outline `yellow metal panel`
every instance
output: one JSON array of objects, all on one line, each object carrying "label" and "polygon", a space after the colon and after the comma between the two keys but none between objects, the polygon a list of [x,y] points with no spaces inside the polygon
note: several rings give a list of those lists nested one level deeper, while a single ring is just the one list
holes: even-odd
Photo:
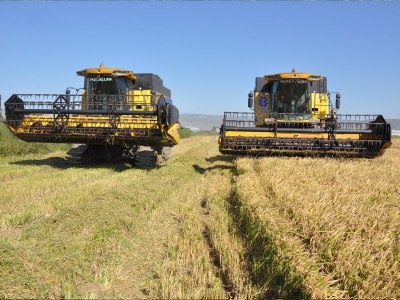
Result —
[{"label": "yellow metal panel", "polygon": [[322,94],[316,92],[312,92],[311,95],[312,107],[318,109],[318,111],[314,112],[314,116],[320,119],[325,118],[326,118],[329,113],[329,99],[327,94],[326,93],[322,93]]},{"label": "yellow metal panel", "polygon": [[[254,105],[255,121],[258,122],[263,122],[265,118],[270,116],[271,112],[271,97],[269,93],[257,92],[255,92],[254,98],[255,100]],[[264,98],[266,99],[268,104],[265,106],[260,105],[260,98]]]},{"label": "yellow metal panel", "polygon": [[138,103],[150,105],[151,103],[151,101],[152,95],[150,90],[133,90],[134,102],[134,103]]},{"label": "yellow metal panel", "polygon": [[[230,131],[226,131],[225,134],[226,137],[236,137],[259,138],[295,138],[324,139],[328,139],[328,133],[293,133],[277,132],[276,137],[274,132],[246,132]],[[371,135],[349,134],[335,134],[336,139],[367,139],[372,137]]]},{"label": "yellow metal panel", "polygon": [[129,90],[127,94],[127,102],[130,107],[134,107],[136,109],[134,110],[145,111],[154,111],[154,108],[151,106],[153,97],[151,90]]},{"label": "yellow metal panel", "polygon": [[139,95],[146,96],[151,95],[151,90],[134,90],[134,95]]},{"label": "yellow metal panel", "polygon": [[178,144],[180,139],[179,132],[178,134],[179,127],[180,129],[179,123],[176,123],[170,127],[167,133],[174,143],[174,144]]}]

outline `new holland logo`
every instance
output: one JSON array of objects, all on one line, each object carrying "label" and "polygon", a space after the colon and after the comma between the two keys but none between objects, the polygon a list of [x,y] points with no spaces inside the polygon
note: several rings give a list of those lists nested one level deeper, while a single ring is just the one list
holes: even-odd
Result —
[{"label": "new holland logo", "polygon": [[258,103],[259,101],[259,105],[263,107],[266,107],[268,104],[268,99],[265,97],[260,97]]}]

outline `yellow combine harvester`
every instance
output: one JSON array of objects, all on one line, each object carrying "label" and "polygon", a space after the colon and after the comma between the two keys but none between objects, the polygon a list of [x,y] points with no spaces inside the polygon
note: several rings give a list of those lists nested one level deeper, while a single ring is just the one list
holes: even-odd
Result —
[{"label": "yellow combine harvester", "polygon": [[163,81],[157,75],[149,73],[135,74],[131,71],[117,68],[107,68],[102,64],[97,68],[90,68],[78,71],[77,75],[84,77],[84,88],[76,89],[76,94],[72,95],[69,87],[65,94],[14,94],[5,102],[6,124],[14,135],[27,142],[66,143],[76,144],[69,152],[67,158],[71,162],[88,164],[126,155],[132,157],[136,166],[154,166],[169,159],[171,155],[171,147],[179,143],[179,111],[172,103],[170,90],[163,86]]},{"label": "yellow combine harvester", "polygon": [[[223,154],[267,154],[276,152],[300,154],[346,154],[364,157],[374,157],[382,155],[386,149],[391,146],[391,128],[382,115],[341,115],[336,113],[340,106],[340,94],[336,92],[328,92],[327,87],[327,78],[319,75],[296,72],[293,68],[292,72],[274,74],[257,77],[254,92],[249,92],[248,103],[249,108],[254,108],[254,112],[225,112],[219,139],[219,151]],[[330,94],[336,94],[336,102],[334,108],[330,100]]]}]

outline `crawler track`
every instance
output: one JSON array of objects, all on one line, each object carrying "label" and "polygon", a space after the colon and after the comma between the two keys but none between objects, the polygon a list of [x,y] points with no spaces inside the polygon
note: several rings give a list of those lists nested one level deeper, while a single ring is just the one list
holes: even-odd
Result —
[{"label": "crawler track", "polygon": [[68,164],[75,165],[89,165],[95,163],[99,163],[120,158],[126,158],[130,159],[133,166],[141,168],[153,168],[161,165],[172,158],[172,149],[169,147],[158,147],[154,148],[147,146],[143,146],[135,147],[129,151],[120,147],[110,147],[98,145],[74,144],[67,153],[65,158]]}]

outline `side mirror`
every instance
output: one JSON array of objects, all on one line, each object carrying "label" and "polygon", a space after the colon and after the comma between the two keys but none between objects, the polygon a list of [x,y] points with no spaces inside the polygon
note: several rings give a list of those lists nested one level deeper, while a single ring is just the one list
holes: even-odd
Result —
[{"label": "side mirror", "polygon": [[70,102],[70,92],[69,88],[67,88],[65,94],[67,95],[65,101],[66,99],[67,104],[71,103]]},{"label": "side mirror", "polygon": [[253,92],[250,92],[248,95],[248,106],[249,108],[253,108],[253,101],[254,103],[253,98]]},{"label": "side mirror", "polygon": [[336,108],[339,109],[340,107],[340,99],[341,97],[339,93],[337,93],[336,96]]}]

